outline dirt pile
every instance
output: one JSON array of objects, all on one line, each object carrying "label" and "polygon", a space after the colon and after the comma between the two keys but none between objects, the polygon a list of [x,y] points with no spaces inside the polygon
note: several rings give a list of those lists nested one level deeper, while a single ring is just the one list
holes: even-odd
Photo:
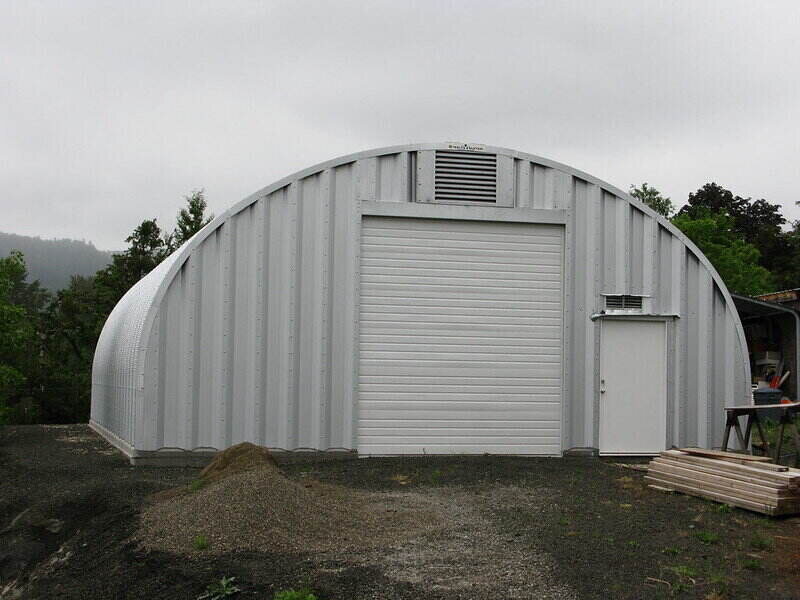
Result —
[{"label": "dirt pile", "polygon": [[160,495],[142,514],[138,538],[144,548],[162,550],[185,554],[222,553],[237,550],[276,552],[310,552],[368,546],[395,539],[432,526],[437,522],[433,511],[406,510],[402,501],[381,495],[364,493],[313,481],[295,482],[284,476],[267,450],[250,444],[240,444],[220,453],[202,473],[196,484],[176,493]]}]

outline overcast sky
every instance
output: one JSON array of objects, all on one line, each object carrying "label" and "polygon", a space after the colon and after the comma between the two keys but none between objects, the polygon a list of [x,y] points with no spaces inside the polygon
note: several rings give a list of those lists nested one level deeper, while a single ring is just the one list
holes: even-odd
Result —
[{"label": "overcast sky", "polygon": [[712,180],[743,196],[761,197],[784,206],[789,218],[800,218],[796,205],[800,147],[800,2],[790,1],[577,2],[427,1],[243,2],[44,2],[0,0],[0,230],[30,235],[87,239],[104,249],[123,249],[125,236],[143,219],[152,217],[171,228],[184,194],[202,187],[216,214],[250,193],[297,170],[340,155],[381,146],[413,142],[458,141],[505,146],[561,161],[625,189],[632,183],[650,182],[680,205],[691,191]]}]

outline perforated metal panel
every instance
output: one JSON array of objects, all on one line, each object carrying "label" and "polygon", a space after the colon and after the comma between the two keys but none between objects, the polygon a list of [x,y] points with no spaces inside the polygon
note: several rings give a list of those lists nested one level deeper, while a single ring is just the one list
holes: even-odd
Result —
[{"label": "perforated metal panel", "polygon": [[558,455],[560,451],[562,354],[562,227],[545,225],[372,217],[364,219],[362,234],[360,317],[360,357],[358,450],[367,454],[423,453],[501,453]]}]

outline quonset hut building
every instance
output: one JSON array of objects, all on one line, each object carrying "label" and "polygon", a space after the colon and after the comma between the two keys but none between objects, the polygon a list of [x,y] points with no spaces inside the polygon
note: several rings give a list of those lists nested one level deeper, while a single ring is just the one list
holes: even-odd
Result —
[{"label": "quonset hut building", "polygon": [[726,287],[702,253],[670,223],[619,189],[567,166],[521,152],[489,146],[442,143],[384,148],[343,157],[309,168],[258,191],[220,215],[136,285],[119,302],[102,330],[93,364],[91,426],[136,462],[188,461],[245,440],[283,450],[346,450],[366,454],[500,453],[555,456],[571,450],[609,454],[651,454],[671,445],[719,446],[724,422],[723,405],[749,403],[749,361],[741,323]]}]

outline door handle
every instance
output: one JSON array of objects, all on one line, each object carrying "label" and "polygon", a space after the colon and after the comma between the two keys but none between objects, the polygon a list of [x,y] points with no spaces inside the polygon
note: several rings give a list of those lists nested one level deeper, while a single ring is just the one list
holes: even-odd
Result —
[{"label": "door handle", "polygon": [[602,379],[600,381],[600,393],[602,394],[606,393],[605,381],[606,380]]}]

